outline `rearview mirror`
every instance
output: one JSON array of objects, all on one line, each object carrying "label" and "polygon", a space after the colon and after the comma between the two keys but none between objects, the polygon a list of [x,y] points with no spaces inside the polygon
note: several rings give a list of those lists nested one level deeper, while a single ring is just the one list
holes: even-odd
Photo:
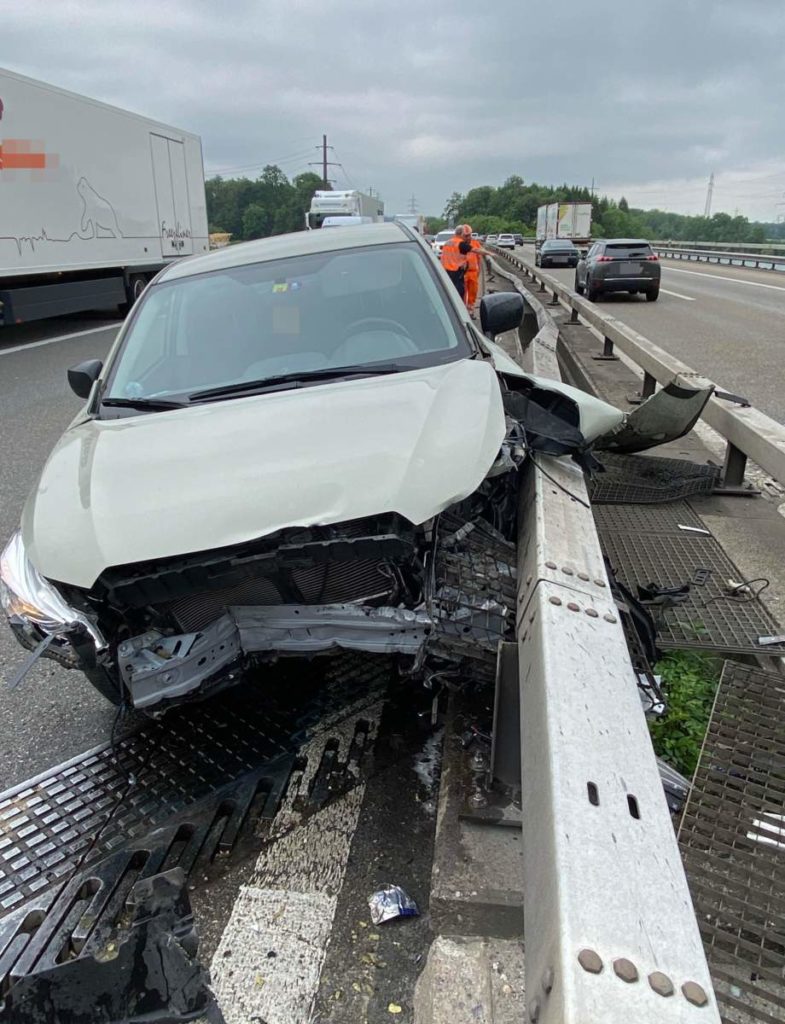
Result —
[{"label": "rearview mirror", "polygon": [[481,299],[480,308],[480,320],[483,333],[492,339],[499,334],[512,330],[520,326],[524,313],[524,298],[516,291],[512,292],[499,292],[486,295]]},{"label": "rearview mirror", "polygon": [[83,362],[67,370],[68,383],[74,393],[82,399],[87,399],[102,369],[102,361],[95,359],[83,361]]}]

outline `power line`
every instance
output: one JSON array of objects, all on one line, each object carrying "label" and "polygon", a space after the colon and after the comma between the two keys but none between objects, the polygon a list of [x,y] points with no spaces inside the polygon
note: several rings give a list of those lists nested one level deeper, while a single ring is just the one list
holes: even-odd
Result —
[{"label": "power line", "polygon": [[270,165],[274,165],[279,166],[284,163],[300,160],[311,154],[311,149],[294,154],[290,154],[282,158],[271,160],[270,159],[257,162],[253,164],[231,167],[215,169],[212,174],[222,174],[237,171],[249,170]]}]

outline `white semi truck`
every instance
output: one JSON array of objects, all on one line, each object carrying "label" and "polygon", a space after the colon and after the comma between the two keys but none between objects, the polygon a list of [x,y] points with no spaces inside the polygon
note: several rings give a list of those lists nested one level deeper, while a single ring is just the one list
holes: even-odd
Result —
[{"label": "white semi truck", "polygon": [[85,310],[130,305],[148,282],[165,264],[182,256],[206,252],[209,248],[201,142],[198,136],[0,68],[0,326]]},{"label": "white semi truck", "polygon": [[378,197],[368,195],[355,190],[317,190],[313,196],[310,209],[306,214],[306,228],[313,229],[324,227],[325,220],[329,220],[328,226],[336,226],[340,217],[356,219],[347,221],[348,224],[377,222],[384,220],[384,204]]},{"label": "white semi truck", "polygon": [[553,203],[540,206],[537,211],[536,242],[538,248],[545,240],[561,238],[571,240],[577,245],[587,245],[591,238],[592,203],[569,202],[567,203]]}]

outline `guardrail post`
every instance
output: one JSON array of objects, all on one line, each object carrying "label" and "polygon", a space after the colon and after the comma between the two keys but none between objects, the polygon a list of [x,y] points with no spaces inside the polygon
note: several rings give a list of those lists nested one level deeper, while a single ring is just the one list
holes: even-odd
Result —
[{"label": "guardrail post", "polygon": [[730,442],[728,442],[726,448],[725,458],[723,470],[723,487],[740,487],[744,482],[747,459],[747,455],[740,449]]},{"label": "guardrail post", "polygon": [[543,280],[540,281],[540,286],[538,290],[540,292],[546,292],[546,288]]},{"label": "guardrail post", "polygon": [[551,306],[559,306],[559,301],[558,296],[556,291],[554,290],[552,297],[548,305]]},{"label": "guardrail post", "polygon": [[604,336],[604,340],[602,353],[593,355],[592,358],[596,360],[603,360],[608,361],[617,360],[618,358],[614,353],[614,348],[613,341],[608,336]]},{"label": "guardrail post", "polygon": [[569,323],[574,324],[579,323],[578,311],[576,307],[571,306],[571,314],[570,318]]}]

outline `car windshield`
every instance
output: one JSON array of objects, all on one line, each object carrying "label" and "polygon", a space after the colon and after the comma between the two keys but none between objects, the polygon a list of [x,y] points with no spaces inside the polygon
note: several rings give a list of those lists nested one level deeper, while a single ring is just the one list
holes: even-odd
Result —
[{"label": "car windshield", "polygon": [[613,258],[617,258],[646,257],[652,254],[651,246],[646,242],[636,242],[615,243],[606,243],[605,248],[605,254]]},{"label": "car windshield", "polygon": [[470,350],[433,271],[418,244],[404,243],[335,251],[218,270],[152,286],[143,297],[109,375],[103,398],[111,403],[194,395],[205,390],[249,383],[249,389],[276,378],[300,374],[329,380],[332,369],[404,370],[447,362],[469,355]]}]

